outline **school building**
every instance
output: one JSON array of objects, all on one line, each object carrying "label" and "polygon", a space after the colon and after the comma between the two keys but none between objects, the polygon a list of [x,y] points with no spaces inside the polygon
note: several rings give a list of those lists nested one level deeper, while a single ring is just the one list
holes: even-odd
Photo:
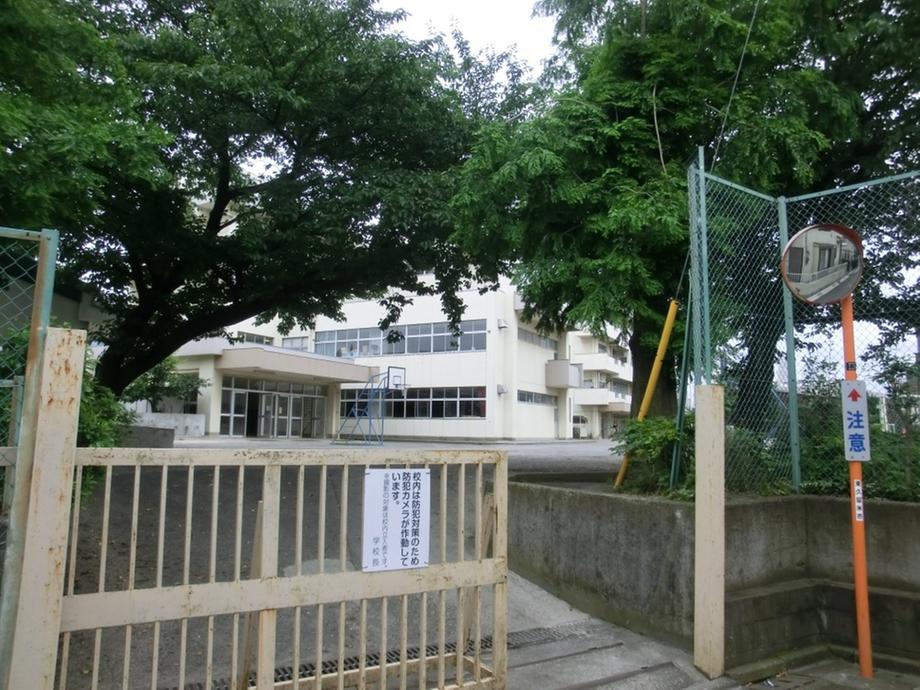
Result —
[{"label": "school building", "polygon": [[386,438],[484,439],[607,438],[628,416],[632,397],[630,353],[612,331],[602,339],[582,330],[544,335],[522,319],[522,303],[511,282],[503,281],[499,290],[481,294],[475,289],[461,293],[466,309],[459,336],[451,332],[437,296],[416,297],[404,309],[399,323],[390,328],[402,337],[394,338],[377,326],[384,312],[375,300],[350,300],[343,305],[344,321],[319,318],[314,330],[279,334],[276,323],[259,324],[249,320],[229,329],[237,342],[211,339],[189,343],[176,353],[180,371],[196,374],[209,382],[194,401],[171,401],[171,413],[197,413],[198,424],[185,424],[186,433],[265,438],[335,437],[358,403],[367,382],[393,366],[405,370],[400,391],[392,391],[379,409]]}]

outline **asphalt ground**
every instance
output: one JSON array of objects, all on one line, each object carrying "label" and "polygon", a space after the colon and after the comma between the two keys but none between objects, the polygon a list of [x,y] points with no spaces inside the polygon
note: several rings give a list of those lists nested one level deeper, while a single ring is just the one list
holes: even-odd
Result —
[{"label": "asphalt ground", "polygon": [[[383,448],[397,450],[444,450],[477,449],[502,450],[508,453],[510,470],[514,472],[616,472],[622,456],[614,447],[614,442],[608,439],[564,440],[545,440],[498,441],[494,442],[468,442],[389,440],[384,443]],[[197,448],[250,448],[283,449],[360,448],[365,447],[358,444],[337,445],[328,439],[252,439],[203,437],[179,439],[175,442],[176,447]]]}]

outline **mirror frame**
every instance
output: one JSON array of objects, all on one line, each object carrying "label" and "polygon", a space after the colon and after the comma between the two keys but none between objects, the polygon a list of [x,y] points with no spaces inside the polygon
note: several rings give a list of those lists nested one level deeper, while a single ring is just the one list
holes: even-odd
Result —
[{"label": "mirror frame", "polygon": [[[803,302],[816,306],[836,304],[852,295],[861,280],[864,269],[863,245],[860,235],[853,229],[843,225],[830,223],[816,223],[808,226],[798,231],[788,241],[783,249],[780,261],[780,269],[784,285],[791,295]],[[816,229],[833,231],[842,235],[852,242],[857,252],[858,260],[858,274],[852,288],[848,293],[833,301],[813,301],[805,298],[790,286],[790,280],[788,276],[786,266],[788,253],[793,244],[803,235],[812,230]]]}]

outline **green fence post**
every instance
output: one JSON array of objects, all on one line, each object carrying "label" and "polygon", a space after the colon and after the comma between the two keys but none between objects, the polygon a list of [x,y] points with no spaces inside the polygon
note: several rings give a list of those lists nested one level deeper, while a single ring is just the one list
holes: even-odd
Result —
[{"label": "green fence post", "polygon": [[[801,454],[797,386],[797,370],[795,356],[796,352],[793,313],[792,297],[787,287],[782,286],[785,333],[788,397],[787,408],[789,427],[789,439],[791,459],[791,469],[793,490],[798,494],[801,489]],[[789,239],[786,200],[786,197],[780,196],[777,201],[780,247],[780,258],[782,261],[782,253]]]},{"label": "green fence post", "polygon": [[702,355],[702,317],[699,306],[701,302],[700,295],[700,279],[699,222],[697,171],[692,163],[688,168],[688,184],[691,264],[690,262],[690,298],[688,302],[689,328],[693,329],[692,345],[693,349],[693,370],[698,381],[701,377],[703,372]]},{"label": "green fence post", "polygon": [[699,248],[700,268],[700,311],[702,322],[702,338],[703,360],[702,384],[710,384],[712,377],[712,349],[710,327],[710,306],[708,252],[708,232],[706,194],[706,183],[704,146],[699,146],[698,151],[698,159],[697,170],[698,174],[699,196],[698,201],[700,240]]}]

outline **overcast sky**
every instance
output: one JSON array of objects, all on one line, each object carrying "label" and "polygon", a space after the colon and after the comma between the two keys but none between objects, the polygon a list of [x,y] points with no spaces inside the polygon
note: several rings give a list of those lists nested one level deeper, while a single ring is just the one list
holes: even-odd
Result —
[{"label": "overcast sky", "polygon": [[379,0],[378,6],[385,10],[403,9],[411,15],[399,25],[402,32],[412,39],[420,39],[438,32],[448,34],[456,25],[477,52],[489,46],[502,51],[516,44],[518,56],[531,66],[533,76],[540,74],[542,61],[552,54],[552,41],[553,19],[543,17],[531,18],[534,0]]}]

